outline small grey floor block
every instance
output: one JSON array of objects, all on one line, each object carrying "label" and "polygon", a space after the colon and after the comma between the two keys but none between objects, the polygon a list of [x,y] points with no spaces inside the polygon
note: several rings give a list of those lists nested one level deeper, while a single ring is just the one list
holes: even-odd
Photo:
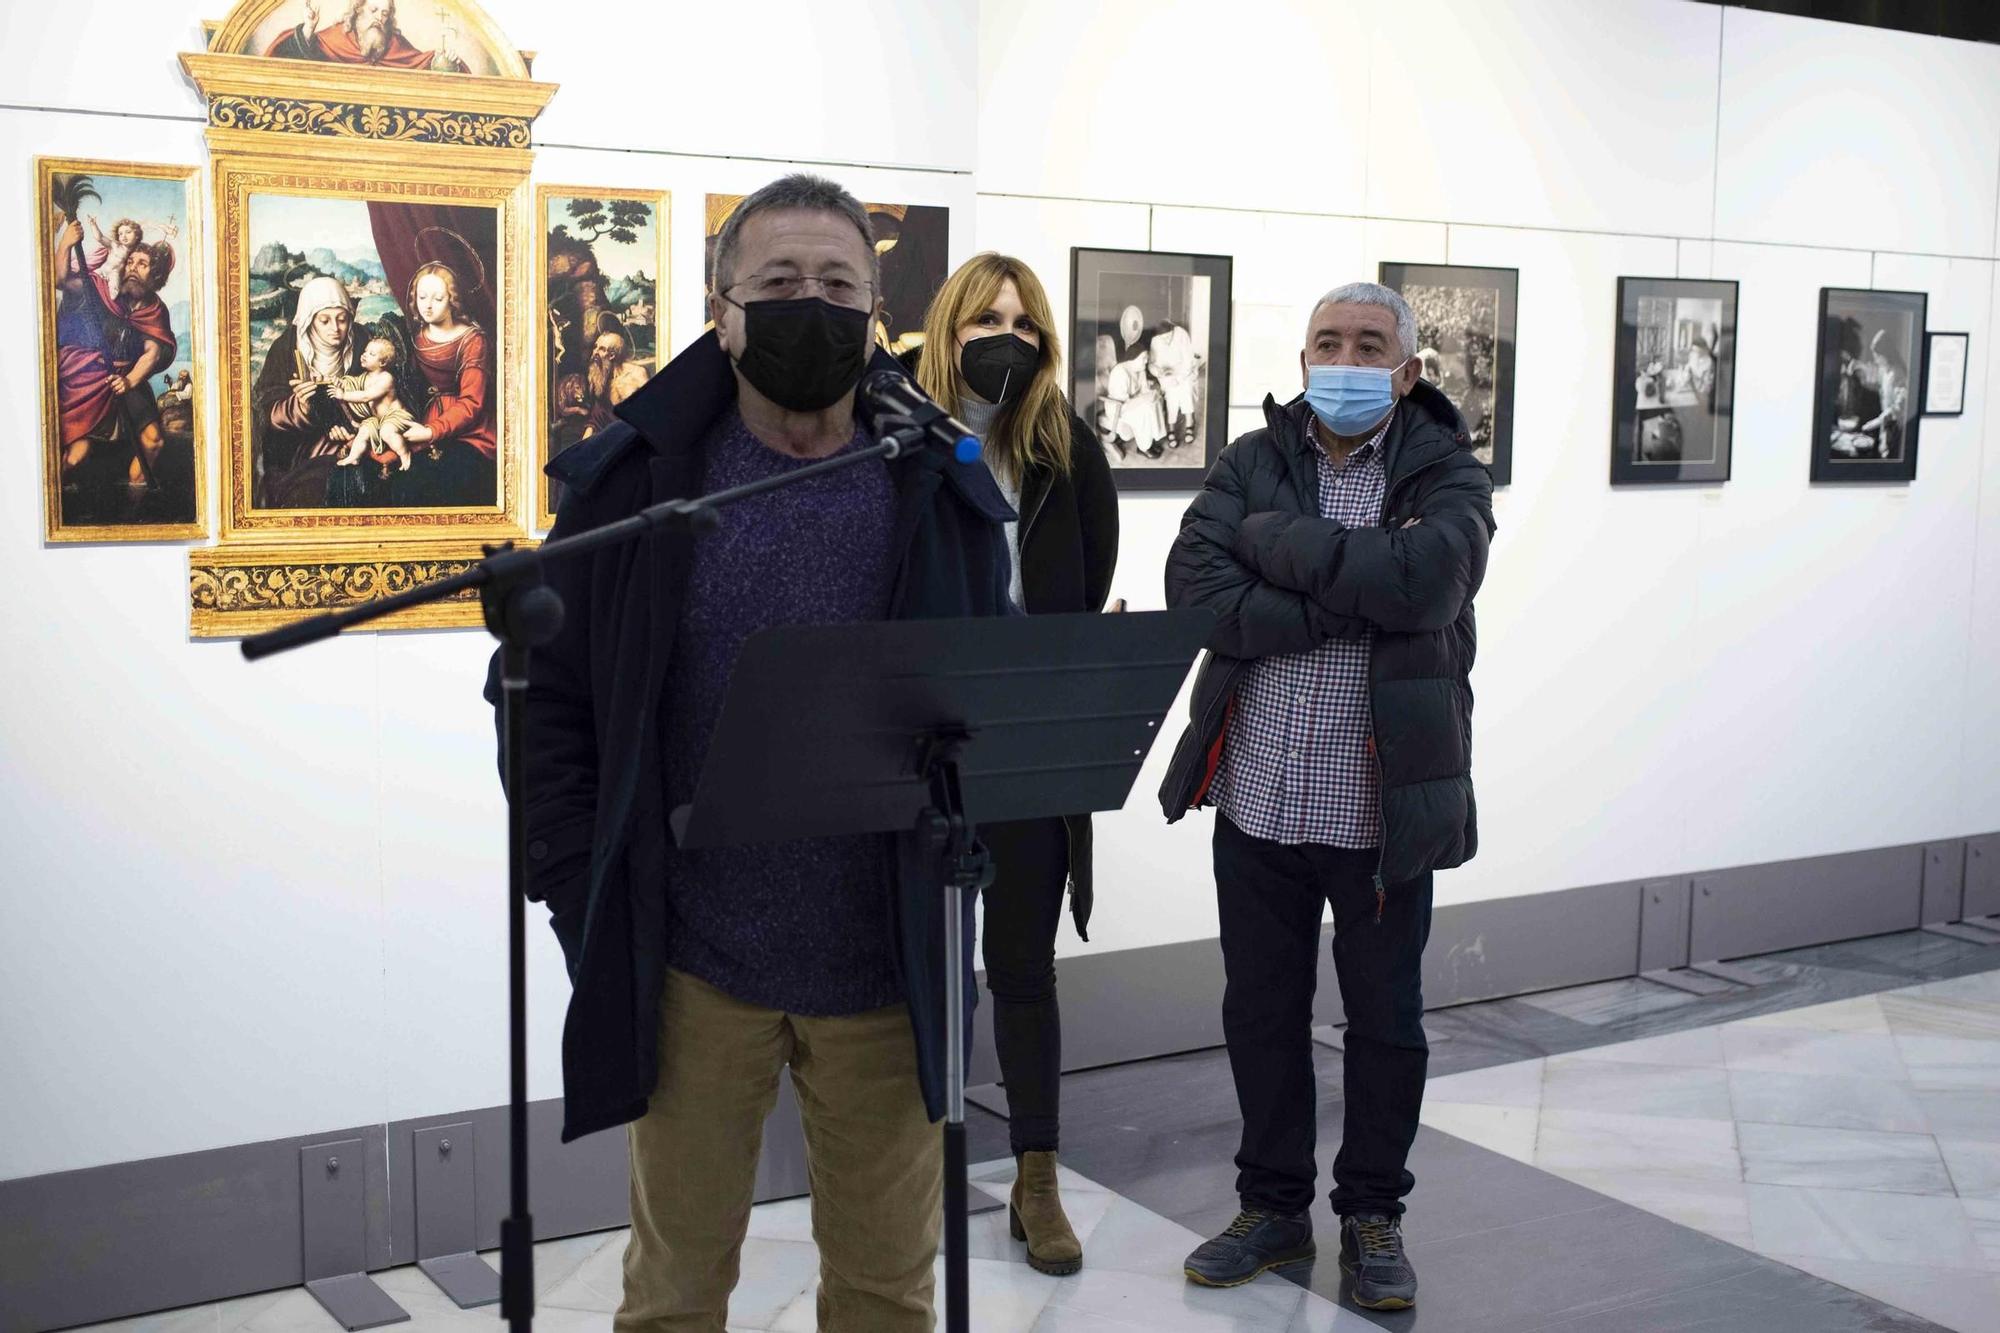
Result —
[{"label": "small grey floor block", "polygon": [[363,1272],[311,1280],[305,1284],[308,1293],[349,1333],[409,1321],[410,1314]]}]

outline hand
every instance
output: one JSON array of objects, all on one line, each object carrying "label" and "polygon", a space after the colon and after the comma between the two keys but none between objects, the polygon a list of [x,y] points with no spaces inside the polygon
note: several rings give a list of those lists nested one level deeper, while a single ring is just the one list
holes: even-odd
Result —
[{"label": "hand", "polygon": [[1402,525],[1402,529],[1406,530],[1417,526],[1421,523],[1421,518],[1411,518]]},{"label": "hand", "polygon": [[122,396],[130,391],[130,383],[124,375],[114,375],[109,382],[114,394]]},{"label": "hand", "polygon": [[76,221],[71,221],[64,228],[58,241],[58,247],[64,249],[71,248],[80,242],[83,233],[82,224]]},{"label": "hand", "polygon": [[309,380],[293,380],[291,384],[292,398],[295,405],[302,408],[321,386],[317,381]]},{"label": "hand", "polygon": [[1124,613],[1127,609],[1127,603],[1125,599],[1119,598],[1105,608],[1105,614]]},{"label": "hand", "polygon": [[337,443],[347,443],[353,441],[355,434],[355,429],[345,426],[337,426],[330,429],[328,433],[328,438]]},{"label": "hand", "polygon": [[412,444],[431,443],[435,438],[435,432],[429,427],[419,424],[406,427],[402,435],[405,441]]},{"label": "hand", "polygon": [[305,0],[303,26],[310,31],[316,31],[318,20],[318,8],[316,0]]}]

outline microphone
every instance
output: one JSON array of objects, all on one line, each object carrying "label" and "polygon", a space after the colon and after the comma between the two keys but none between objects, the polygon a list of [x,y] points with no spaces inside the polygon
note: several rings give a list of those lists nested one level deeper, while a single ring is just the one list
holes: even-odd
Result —
[{"label": "microphone", "polygon": [[901,416],[922,430],[925,443],[946,448],[960,464],[971,464],[981,456],[980,442],[972,431],[948,414],[907,376],[890,370],[876,370],[863,377],[858,390],[858,399],[867,411],[871,430],[878,417]]}]

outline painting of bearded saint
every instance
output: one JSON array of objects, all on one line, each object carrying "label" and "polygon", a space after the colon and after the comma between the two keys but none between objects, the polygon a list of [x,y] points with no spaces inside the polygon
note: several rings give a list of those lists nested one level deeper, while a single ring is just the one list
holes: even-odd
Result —
[{"label": "painting of bearded saint", "polygon": [[399,15],[397,0],[303,0],[295,5],[281,5],[253,36],[249,50],[271,58],[319,61],[441,73],[498,74],[498,66],[476,35],[465,34],[448,7],[435,4],[411,5],[407,17]]},{"label": "painting of bearded saint", "polygon": [[156,539],[199,535],[203,531],[196,435],[198,334],[193,325],[195,282],[191,198],[192,168],[123,166],[44,159],[38,162],[38,189],[49,210],[40,270],[44,276],[44,363],[48,377],[47,535],[53,540]]},{"label": "painting of bearded saint", "polygon": [[497,505],[499,466],[496,299],[488,276],[496,272],[498,219],[492,207],[253,194],[249,198],[251,508],[267,510],[384,510],[477,508]]}]

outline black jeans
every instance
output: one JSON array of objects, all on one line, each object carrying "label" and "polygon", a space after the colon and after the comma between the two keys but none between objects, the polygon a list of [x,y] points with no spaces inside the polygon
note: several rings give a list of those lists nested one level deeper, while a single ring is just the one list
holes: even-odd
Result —
[{"label": "black jeans", "polygon": [[1323,904],[1333,904],[1333,954],[1346,1017],[1343,1140],[1334,1165],[1333,1209],[1340,1214],[1380,1212],[1399,1215],[1415,1180],[1406,1167],[1422,1104],[1428,1049],[1422,1025],[1421,960],[1431,923],[1432,877],[1386,887],[1379,923],[1373,878],[1379,855],[1313,844],[1290,846],[1254,838],[1218,814],[1214,842],[1214,863],[1225,968],[1224,1033],[1243,1120],[1237,1187],[1243,1204],[1289,1214],[1308,1210],[1316,1185],[1316,1087],[1310,1034]]},{"label": "black jeans", "polygon": [[992,999],[995,1045],[1008,1098],[1010,1146],[1014,1153],[1057,1150],[1059,1137],[1060,1019],[1056,992],[1055,941],[1062,914],[1068,871],[1068,839],[1064,821],[1053,818],[982,826],[979,835],[995,858],[996,878],[985,894],[982,943],[987,989]]}]

